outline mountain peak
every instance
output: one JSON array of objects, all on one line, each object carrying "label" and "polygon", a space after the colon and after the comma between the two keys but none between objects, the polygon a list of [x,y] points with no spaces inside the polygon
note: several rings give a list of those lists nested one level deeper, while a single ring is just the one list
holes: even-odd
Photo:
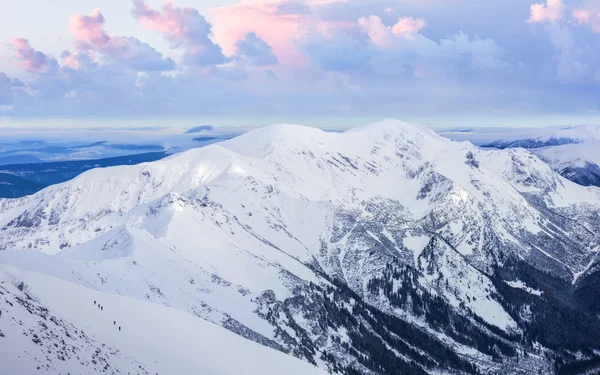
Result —
[{"label": "mountain peak", "polygon": [[222,143],[220,145],[235,152],[243,155],[255,157],[264,156],[278,149],[284,148],[289,149],[326,147],[330,145],[348,144],[360,148],[372,143],[392,138],[397,139],[403,139],[407,142],[421,144],[427,142],[446,142],[447,140],[426,127],[401,121],[389,119],[362,127],[354,128],[341,132],[330,132],[304,125],[281,124],[267,126],[250,131],[240,136]]}]

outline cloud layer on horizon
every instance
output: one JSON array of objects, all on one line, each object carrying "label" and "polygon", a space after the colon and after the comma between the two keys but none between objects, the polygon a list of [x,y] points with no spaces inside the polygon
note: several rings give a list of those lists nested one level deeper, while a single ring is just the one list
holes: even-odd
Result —
[{"label": "cloud layer on horizon", "polygon": [[139,27],[152,31],[168,42],[170,50],[160,51],[136,37],[112,35],[101,9],[93,9],[88,15],[72,14],[66,27],[74,45],[59,56],[52,56],[38,49],[21,35],[8,42],[13,55],[4,57],[23,71],[18,77],[10,77],[0,71],[0,104],[14,116],[161,115],[257,115],[270,114],[309,115],[332,114],[357,115],[378,113],[382,116],[425,113],[442,114],[474,111],[496,115],[506,113],[587,113],[600,111],[597,95],[600,90],[600,5],[595,0],[547,0],[530,3],[519,0],[493,0],[468,4],[454,0],[405,1],[313,0],[242,0],[235,4],[212,9],[204,15],[194,8],[178,6],[173,0],[166,0],[161,8],[154,8],[142,0],[134,0],[122,11],[129,12]]}]

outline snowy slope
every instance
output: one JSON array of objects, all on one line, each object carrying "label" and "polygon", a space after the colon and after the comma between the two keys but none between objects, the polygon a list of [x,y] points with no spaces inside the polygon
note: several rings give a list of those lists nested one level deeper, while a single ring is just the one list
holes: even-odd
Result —
[{"label": "snowy slope", "polygon": [[[155,304],[116,295],[99,292],[38,273],[27,272],[3,266],[0,270],[0,310],[2,314],[0,321],[0,349],[3,373],[10,374],[95,374],[99,373],[176,374],[214,374],[231,375],[244,373],[259,374],[325,374],[325,372],[292,357],[242,338],[220,327],[186,313]],[[25,280],[21,291],[18,286]],[[94,302],[103,306],[101,311]]]},{"label": "snowy slope", "polygon": [[[386,363],[413,373],[430,373],[445,368],[471,373],[470,361],[483,370],[501,358],[512,366],[540,370],[549,365],[547,361],[513,355],[516,350],[533,353],[541,349],[522,346],[519,336],[527,334],[528,323],[515,314],[502,290],[513,279],[498,283],[499,271],[517,261],[571,285],[594,267],[600,241],[600,191],[574,184],[554,172],[548,165],[526,150],[482,150],[468,143],[452,142],[427,129],[395,121],[388,121],[339,134],[295,125],[278,125],[252,131],[232,140],[179,154],[151,164],[91,170],[72,180],[19,200],[0,200],[0,264],[22,274],[24,282],[46,278],[87,288],[85,293],[121,296],[133,306],[140,300],[163,306],[171,314],[191,314],[199,321],[208,320],[253,341],[300,358],[333,372],[354,369],[362,373],[387,373],[366,359],[387,354]],[[436,323],[441,310],[455,318],[445,324]],[[51,292],[40,296],[41,302],[50,304]],[[480,340],[466,339],[463,330],[468,330]],[[77,316],[64,312],[69,321],[77,322]],[[130,359],[144,360],[123,349]],[[363,345],[381,341],[381,347]],[[390,272],[392,265],[404,271]],[[364,335],[377,333],[371,341]]]},{"label": "snowy slope", "polygon": [[600,140],[590,140],[585,142],[537,149],[532,151],[551,166],[556,171],[565,177],[579,184],[586,186],[596,186],[600,187],[600,154],[599,150],[600,144]]},{"label": "snowy slope", "polygon": [[548,161],[557,167],[565,167],[572,166],[583,167],[588,163],[592,163],[600,165],[600,140],[595,140],[577,144],[573,144],[540,149],[535,151],[536,154]]}]

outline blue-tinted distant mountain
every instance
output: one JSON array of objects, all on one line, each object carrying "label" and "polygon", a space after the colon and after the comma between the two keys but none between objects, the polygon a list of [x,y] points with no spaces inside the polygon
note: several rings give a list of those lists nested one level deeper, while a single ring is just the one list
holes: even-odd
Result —
[{"label": "blue-tinted distant mountain", "polygon": [[23,140],[19,140],[18,143],[24,145],[28,145],[29,147],[37,145],[43,145],[46,143],[42,140],[29,139],[25,139]]},{"label": "blue-tinted distant mountain", "polygon": [[158,145],[145,145],[125,144],[111,144],[107,147],[114,149],[120,150],[141,151],[163,151],[164,149],[162,146]]},{"label": "blue-tinted distant mountain", "polygon": [[230,139],[240,134],[238,129],[234,132],[213,132],[212,126],[204,125],[189,130],[185,133],[180,129],[163,130],[164,136],[151,133],[129,134],[111,133],[105,138],[96,138],[98,134],[84,134],[80,131],[61,138],[55,135],[46,139],[38,139],[33,135],[28,139],[17,139],[0,135],[0,172],[22,179],[18,184],[15,180],[10,189],[0,190],[0,197],[18,197],[33,193],[44,187],[70,180],[88,169],[120,165],[128,165],[157,160],[166,156]]},{"label": "blue-tinted distant mountain", "polygon": [[223,141],[237,137],[240,134],[229,134],[229,135],[207,136],[201,136],[193,138],[194,142],[202,143],[202,146],[207,145],[209,144]]},{"label": "blue-tinted distant mountain", "polygon": [[72,141],[61,142],[49,141],[20,141],[9,143],[0,143],[0,165],[31,163],[49,161],[88,160],[116,157],[154,152],[166,152],[166,148],[159,144],[147,143],[133,144],[135,143],[112,142],[104,140],[84,143],[76,143]]},{"label": "blue-tinted distant mountain", "polygon": [[491,128],[457,129],[443,130],[439,133],[451,139],[471,142],[485,148],[507,149],[516,148],[526,148],[550,165],[552,169],[567,179],[584,186],[600,186],[600,135],[600,125],[581,125],[558,128]]},{"label": "blue-tinted distant mountain", "polygon": [[214,127],[210,125],[204,125],[200,126],[194,127],[186,131],[186,134],[190,134],[197,133],[204,131],[213,131],[214,129]]},{"label": "blue-tinted distant mountain", "polygon": [[170,154],[166,152],[155,152],[109,158],[90,160],[68,161],[37,163],[5,165],[0,167],[0,198],[11,198],[25,196],[36,192],[47,186],[63,182],[69,180],[90,169],[122,165],[133,165],[145,162],[160,160]]},{"label": "blue-tinted distant mountain", "polygon": [[216,140],[220,140],[220,138],[212,136],[202,136],[204,137],[199,137],[193,138],[194,141],[201,142],[212,141]]},{"label": "blue-tinted distant mountain", "polygon": [[18,155],[4,156],[0,157],[0,165],[17,164],[37,163],[41,161],[39,158],[33,155],[23,154],[25,155]]},{"label": "blue-tinted distant mountain", "polygon": [[16,198],[32,194],[33,194],[47,186],[40,184],[9,174],[5,173],[0,173],[0,197],[5,198]]},{"label": "blue-tinted distant mountain", "polygon": [[522,148],[531,149],[558,146],[568,144],[576,144],[595,139],[600,139],[600,125],[582,125],[576,126],[566,127],[555,131],[549,134],[543,134],[548,132],[548,129],[540,129],[540,133],[545,135],[517,139],[513,138],[497,140],[483,145],[485,147],[501,149],[512,148]]},{"label": "blue-tinted distant mountain", "polygon": [[521,148],[530,149],[548,147],[569,144],[581,143],[581,141],[576,139],[570,138],[552,138],[547,140],[535,139],[524,139],[520,140],[508,141],[503,140],[492,142],[481,147],[502,149],[513,148]]},{"label": "blue-tinted distant mountain", "polygon": [[91,148],[100,147],[104,147],[118,150],[139,151],[162,151],[165,149],[159,145],[148,145],[126,144],[112,144],[104,141],[89,144],[73,146],[46,146],[39,148],[25,149],[22,151],[32,151],[42,153],[46,153],[63,154],[75,151]]},{"label": "blue-tinted distant mountain", "polygon": [[89,145],[90,147],[104,145],[108,143],[108,141],[97,141],[99,142],[95,142]]},{"label": "blue-tinted distant mountain", "polygon": [[600,186],[600,140],[590,140],[585,142],[535,149],[531,151],[546,162],[557,172],[566,178],[581,185],[588,186]]}]

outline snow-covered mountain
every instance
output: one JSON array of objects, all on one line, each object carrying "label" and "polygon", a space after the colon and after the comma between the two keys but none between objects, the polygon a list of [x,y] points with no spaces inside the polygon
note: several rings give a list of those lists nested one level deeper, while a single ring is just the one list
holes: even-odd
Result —
[{"label": "snow-covered mountain", "polygon": [[142,374],[224,374],[233,375],[245,373],[269,374],[323,375],[327,372],[275,350],[249,341],[223,328],[187,313],[153,303],[100,292],[44,274],[3,267],[0,273],[0,306],[2,310],[0,338],[0,354],[3,374],[115,374],[119,373]]},{"label": "snow-covered mountain", "polygon": [[[73,345],[92,356],[100,346],[111,371],[121,373],[137,365],[152,373],[167,373],[174,362],[180,367],[170,373],[198,373],[195,364],[210,356],[205,373],[228,373],[230,364],[217,368],[224,349],[243,363],[252,349],[251,373],[262,364],[281,374],[298,363],[291,355],[308,363],[299,373],[326,371],[342,374],[515,373],[550,373],[573,362],[591,359],[600,346],[596,299],[597,255],[600,250],[600,189],[582,187],[563,178],[537,157],[524,149],[484,150],[467,143],[452,142],[427,129],[391,120],[338,134],[300,126],[282,125],[258,129],[231,140],[140,165],[91,170],[66,183],[52,186],[32,196],[14,200],[0,200],[0,265],[6,294],[0,295],[0,329],[29,343],[30,335],[46,332],[26,310],[45,311],[61,321],[36,348],[64,339],[71,330],[86,331]],[[17,347],[1,353],[12,363],[24,366]],[[186,350],[161,350],[171,340],[183,342]],[[233,344],[208,348],[216,335]],[[119,318],[126,331],[118,332],[108,324]],[[79,374],[81,368],[65,364],[60,370]],[[8,306],[9,299],[19,297],[26,303]],[[92,301],[97,300],[107,308],[98,312]],[[136,339],[147,345],[128,349]],[[241,341],[223,328],[251,341]],[[87,360],[72,365],[91,366]]]},{"label": "snow-covered mountain", "polygon": [[555,171],[572,181],[584,186],[595,186],[600,187],[600,139],[574,144],[569,144],[532,150],[537,155],[543,160],[547,162]]},{"label": "snow-covered mountain", "polygon": [[510,148],[526,148],[548,163],[553,169],[564,177],[583,186],[600,186],[600,154],[597,150],[600,143],[600,125],[581,125],[568,127],[555,131],[549,132],[550,129],[540,129],[539,132],[544,134],[538,136],[494,141],[483,146],[489,148],[505,149]]},{"label": "snow-covered mountain", "polygon": [[[600,125],[578,125],[565,127],[555,130],[546,128],[538,130],[539,135],[521,138],[515,136],[505,139],[494,141],[483,146],[484,147],[496,148],[500,149],[522,147],[520,148],[533,149],[538,148],[581,143],[592,140],[596,140],[600,139]],[[518,134],[518,132],[513,133]]]}]

